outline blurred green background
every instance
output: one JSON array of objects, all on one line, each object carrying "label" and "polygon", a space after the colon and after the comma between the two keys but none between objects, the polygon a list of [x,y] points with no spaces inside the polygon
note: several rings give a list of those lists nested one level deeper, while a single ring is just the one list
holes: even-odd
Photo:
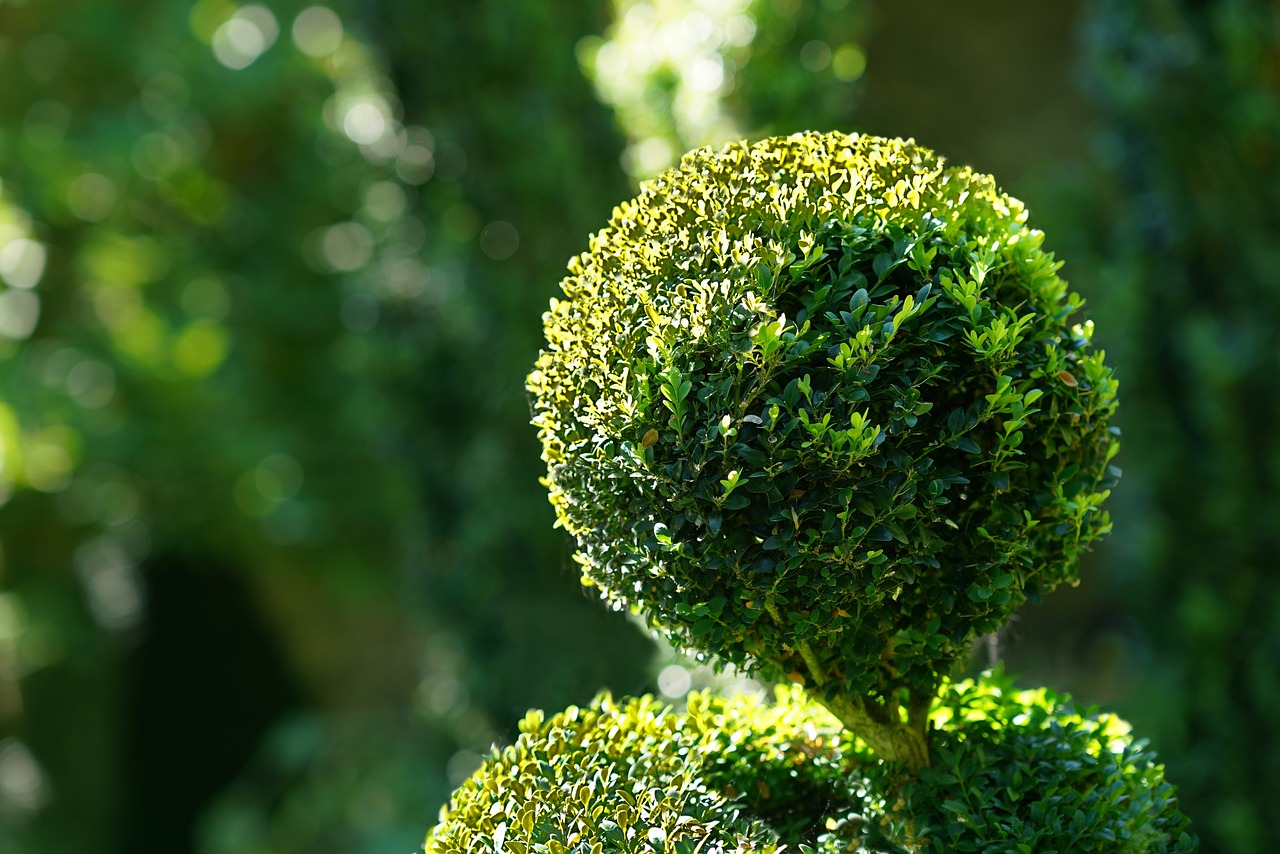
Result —
[{"label": "blurred green background", "polygon": [[635,622],[601,608],[581,587],[545,499],[522,380],[540,344],[540,317],[568,261],[639,181],[693,146],[812,127],[905,136],[990,173],[1024,201],[1084,295],[1121,380],[1125,478],[1111,504],[1117,531],[1084,565],[1084,584],[1032,608],[975,653],[975,667],[997,653],[1025,677],[1121,712],[1164,758],[1208,852],[1280,851],[1273,806],[1280,792],[1280,142],[1280,6],[1272,0],[974,0],[514,0],[473,2],[149,0],[0,0],[0,854],[413,851],[451,790],[530,707],[586,702],[598,689],[679,695],[706,672],[657,649]]}]

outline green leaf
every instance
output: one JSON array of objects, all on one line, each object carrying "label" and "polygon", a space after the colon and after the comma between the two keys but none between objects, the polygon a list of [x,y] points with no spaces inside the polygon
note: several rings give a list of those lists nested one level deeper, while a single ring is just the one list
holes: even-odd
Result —
[{"label": "green leaf", "polygon": [[880,253],[875,256],[873,263],[873,269],[877,277],[878,281],[882,281],[895,264],[895,260],[892,255],[885,253]]}]

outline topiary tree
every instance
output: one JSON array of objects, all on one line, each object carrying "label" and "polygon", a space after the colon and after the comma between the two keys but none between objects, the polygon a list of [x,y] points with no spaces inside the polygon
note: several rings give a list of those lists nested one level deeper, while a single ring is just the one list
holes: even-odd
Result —
[{"label": "topiary tree", "polygon": [[428,841],[428,850],[474,850],[478,839],[512,850],[640,850],[678,842],[674,850],[759,850],[796,841],[833,850],[1044,850],[1108,844],[1115,850],[1189,850],[1193,845],[1159,768],[1123,735],[1116,720],[1074,710],[1052,694],[1018,694],[998,675],[979,685],[948,683],[976,637],[1000,627],[1017,606],[1075,578],[1078,552],[1110,527],[1101,505],[1113,481],[1115,379],[1090,341],[1091,324],[1068,325],[1078,307],[1019,202],[1000,193],[990,177],[955,167],[910,142],[837,134],[804,134],[688,154],[679,167],[644,185],[577,259],[545,319],[548,344],[529,379],[557,521],[576,538],[585,580],[616,608],[631,608],[687,649],[806,690],[783,693],[773,710],[699,696],[684,715],[603,699],[545,722],[535,714],[516,745],[494,758],[461,791]]}]

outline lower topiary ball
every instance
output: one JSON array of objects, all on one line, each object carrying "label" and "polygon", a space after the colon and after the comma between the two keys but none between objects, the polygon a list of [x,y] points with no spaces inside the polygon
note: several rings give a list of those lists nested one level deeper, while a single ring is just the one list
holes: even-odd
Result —
[{"label": "lower topiary ball", "polygon": [[810,684],[825,698],[870,698],[890,721],[900,701],[922,708],[976,635],[999,628],[1018,605],[1076,577],[1078,552],[1110,527],[1100,506],[1113,480],[1115,380],[1090,341],[1092,326],[1068,320],[1078,306],[1018,201],[1001,194],[990,177],[952,165],[911,142],[855,135],[810,133],[690,153],[679,167],[642,186],[576,260],[544,319],[548,343],[528,381],[559,521],[576,539],[585,579],[618,607],[633,607],[688,648],[778,679]]},{"label": "lower topiary ball", "polygon": [[1198,845],[1186,816],[1178,809],[1174,787],[1164,780],[1164,770],[1143,742],[1132,740],[1129,725],[1118,717],[1072,703],[1069,697],[1043,689],[1016,691],[1008,677],[998,672],[946,688],[930,718],[937,729],[931,744],[932,765],[903,787],[899,827],[910,832],[913,844],[897,850],[960,854],[997,851],[1042,854],[1052,852],[1111,852],[1133,854],[1197,851]]},{"label": "lower topiary ball", "polygon": [[798,689],[780,689],[773,705],[750,697],[689,696],[687,711],[679,712],[646,697],[616,703],[605,695],[586,708],[572,708],[547,720],[539,711],[526,717],[516,743],[494,754],[455,794],[426,840],[426,854],[614,852],[815,852],[1064,852],[1183,852],[1196,850],[1162,769],[1119,719],[1082,709],[1047,691],[1015,691],[1006,677],[990,673],[981,681],[948,686],[933,713],[935,762],[916,779],[901,783],[827,712]]},{"label": "lower topiary ball", "polygon": [[823,829],[813,804],[827,804],[838,813],[850,806],[860,768],[877,765],[823,708],[808,704],[799,693],[784,689],[773,707],[742,696],[727,700],[703,694],[690,694],[685,713],[647,697],[616,702],[604,695],[587,708],[572,708],[547,720],[535,710],[521,724],[517,743],[495,754],[457,791],[426,840],[427,854],[500,850],[517,854],[573,852],[724,851],[778,851],[780,834],[814,836]]}]

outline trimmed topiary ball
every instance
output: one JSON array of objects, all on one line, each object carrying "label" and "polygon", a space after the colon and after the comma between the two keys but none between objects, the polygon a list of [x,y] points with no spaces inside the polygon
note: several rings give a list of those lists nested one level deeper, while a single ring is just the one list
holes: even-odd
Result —
[{"label": "trimmed topiary ball", "polygon": [[1115,379],[1090,344],[1091,324],[1071,325],[1079,305],[1019,202],[999,192],[991,177],[955,166],[909,141],[812,133],[690,153],[680,166],[645,184],[577,258],[544,319],[548,343],[528,381],[558,521],[576,538],[585,580],[617,606],[634,608],[685,646],[775,678],[807,683],[845,720],[896,721],[902,703],[920,734],[930,697],[975,636],[998,628],[1020,604],[1076,577],[1078,552],[1110,527],[1101,504],[1113,480]]},{"label": "trimmed topiary ball", "polygon": [[1129,725],[1117,716],[1073,703],[1070,697],[1044,689],[1016,690],[1010,677],[999,671],[983,674],[981,679],[946,685],[930,719],[936,731],[931,741],[933,765],[903,787],[895,814],[899,834],[909,830],[912,843],[904,849],[950,854],[990,852],[1105,852],[1109,854],[1148,854],[1197,851],[1199,844],[1178,804],[1174,787],[1164,779],[1164,769],[1144,742],[1133,739]]},{"label": "trimmed topiary ball", "polygon": [[1064,851],[1134,854],[1195,851],[1197,847],[1161,768],[1118,718],[1073,706],[1067,698],[1043,690],[1016,691],[1006,676],[988,673],[981,681],[946,685],[932,717],[937,762],[900,786],[866,747],[800,689],[781,688],[773,705],[745,696],[689,695],[687,712],[679,712],[649,698],[616,702],[607,697],[549,718],[535,711],[524,720],[517,743],[493,754],[455,794],[426,841],[426,854],[614,852],[669,852],[673,854],[873,852],[877,854]]},{"label": "trimmed topiary ball", "polygon": [[774,706],[748,696],[725,699],[702,693],[690,694],[685,713],[647,697],[616,702],[604,694],[587,708],[574,707],[548,719],[535,710],[522,721],[516,743],[494,754],[455,793],[426,842],[427,854],[461,854],[489,850],[518,854],[581,852],[758,852],[791,851],[796,841],[812,842],[827,833],[826,816],[879,812],[882,806],[861,771],[879,774],[879,763],[821,707],[807,700],[801,692],[782,688]]}]

